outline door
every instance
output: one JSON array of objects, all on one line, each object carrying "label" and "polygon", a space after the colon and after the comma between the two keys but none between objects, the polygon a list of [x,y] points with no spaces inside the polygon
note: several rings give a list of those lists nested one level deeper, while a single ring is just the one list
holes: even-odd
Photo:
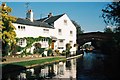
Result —
[{"label": "door", "polygon": [[51,48],[54,49],[54,42],[52,42]]}]

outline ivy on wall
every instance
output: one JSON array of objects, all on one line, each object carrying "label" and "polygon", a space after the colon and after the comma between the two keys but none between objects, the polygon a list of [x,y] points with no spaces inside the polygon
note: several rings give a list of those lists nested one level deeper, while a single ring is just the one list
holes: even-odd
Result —
[{"label": "ivy on wall", "polygon": [[[48,37],[42,37],[40,36],[36,38],[30,37],[18,38],[16,38],[16,40],[17,44],[20,39],[25,39],[27,43],[26,47],[23,48],[26,49],[32,47],[32,44],[35,42],[46,40],[48,41],[49,47],[52,42],[52,39]],[[22,48],[22,47],[21,46],[21,48]]]}]

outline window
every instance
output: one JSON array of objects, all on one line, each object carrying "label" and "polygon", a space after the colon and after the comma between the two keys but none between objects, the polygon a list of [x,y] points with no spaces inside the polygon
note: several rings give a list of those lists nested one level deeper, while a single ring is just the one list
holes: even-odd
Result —
[{"label": "window", "polygon": [[18,29],[20,29],[20,26],[18,26]]},{"label": "window", "polygon": [[69,41],[71,43],[74,41]]},{"label": "window", "polygon": [[58,49],[63,49],[64,47],[64,40],[59,40],[58,45]]},{"label": "window", "polygon": [[64,20],[64,24],[67,25],[67,20]]},{"label": "window", "polygon": [[62,35],[62,29],[58,29],[58,34],[61,35]]},{"label": "window", "polygon": [[48,43],[48,39],[46,38],[44,38],[41,40],[42,48],[45,48],[49,46]]},{"label": "window", "polygon": [[70,42],[69,40],[70,45],[74,44],[73,43],[72,39]]},{"label": "window", "polygon": [[44,34],[45,33],[49,33],[49,29],[43,29]]},{"label": "window", "polygon": [[60,43],[63,43],[63,40],[59,40]]},{"label": "window", "polygon": [[73,32],[71,30],[70,33],[71,37],[73,34]]},{"label": "window", "polygon": [[22,26],[22,29],[25,30],[25,26]]},{"label": "window", "polygon": [[25,30],[25,26],[18,26],[18,29],[22,31]]},{"label": "window", "polygon": [[21,39],[20,38],[19,43],[20,46],[24,45],[25,41],[25,39]]}]

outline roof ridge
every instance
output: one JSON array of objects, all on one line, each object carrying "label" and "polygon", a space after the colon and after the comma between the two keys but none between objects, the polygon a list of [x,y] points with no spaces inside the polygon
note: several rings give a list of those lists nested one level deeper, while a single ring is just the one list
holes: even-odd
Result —
[{"label": "roof ridge", "polygon": [[[43,17],[45,18],[37,19],[37,21],[43,20],[44,21],[45,20],[46,22],[46,19],[50,19],[47,17]],[[50,18],[53,17],[61,16],[65,14],[64,12],[63,14],[55,15],[56,16],[51,16]]]}]

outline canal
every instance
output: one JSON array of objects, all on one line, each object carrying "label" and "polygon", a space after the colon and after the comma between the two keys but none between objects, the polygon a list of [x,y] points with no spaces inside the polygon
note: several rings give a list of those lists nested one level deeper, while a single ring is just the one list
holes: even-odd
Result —
[{"label": "canal", "polygon": [[110,56],[97,53],[88,53],[84,52],[84,55],[82,57],[75,59],[68,60],[63,62],[56,63],[42,66],[39,66],[27,69],[15,71],[11,71],[6,73],[5,74],[3,69],[3,79],[1,80],[40,80],[49,79],[54,80],[52,79],[63,80],[65,79],[70,80],[116,80],[117,76],[116,70],[118,69],[116,65],[117,64],[112,64],[116,62],[110,62],[113,61]]}]

